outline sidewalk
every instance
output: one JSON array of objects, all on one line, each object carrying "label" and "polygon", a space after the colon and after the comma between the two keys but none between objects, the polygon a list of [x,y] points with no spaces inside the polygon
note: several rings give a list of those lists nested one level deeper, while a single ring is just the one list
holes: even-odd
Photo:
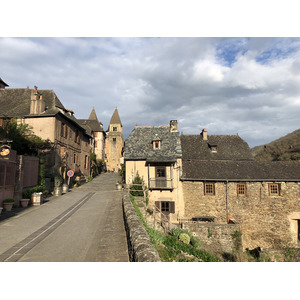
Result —
[{"label": "sidewalk", "polygon": [[[13,247],[18,244],[20,245],[25,244],[24,240],[31,236],[37,236],[37,233],[42,232],[54,224],[57,228],[43,237],[27,254],[23,254],[21,261],[128,261],[127,254],[127,244],[122,213],[122,202],[121,204],[122,192],[116,191],[115,183],[120,179],[116,174],[108,173],[100,175],[90,182],[85,184],[80,187],[73,190],[64,195],[56,197],[52,197],[45,203],[40,206],[30,207],[21,211],[15,216],[0,222],[0,258],[5,253],[11,252]],[[122,253],[115,253],[115,257],[112,256],[116,248],[122,249]],[[64,216],[65,213],[69,214],[71,210],[71,215]],[[60,240],[61,244],[55,244]],[[76,209],[74,213],[71,209]],[[62,217],[60,221],[58,217]]]}]

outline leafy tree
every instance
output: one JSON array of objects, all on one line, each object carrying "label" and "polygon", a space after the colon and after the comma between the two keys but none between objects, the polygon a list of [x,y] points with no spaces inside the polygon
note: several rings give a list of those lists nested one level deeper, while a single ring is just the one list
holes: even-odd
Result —
[{"label": "leafy tree", "polygon": [[3,125],[3,127],[0,127],[0,137],[1,139],[5,138],[13,141],[11,145],[13,149],[17,151],[21,155],[38,155],[40,151],[52,149],[53,147],[52,143],[48,140],[44,140],[37,136],[33,134],[32,130],[30,129],[28,124],[19,124],[16,120],[12,119],[13,120],[6,120]]}]

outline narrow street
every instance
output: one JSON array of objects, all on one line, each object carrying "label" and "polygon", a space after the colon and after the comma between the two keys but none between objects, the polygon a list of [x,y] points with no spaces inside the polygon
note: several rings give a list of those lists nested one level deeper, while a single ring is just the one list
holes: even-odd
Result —
[{"label": "narrow street", "polygon": [[123,218],[122,201],[122,191],[116,191],[116,182],[120,179],[118,175],[111,173],[104,173],[78,188],[74,189],[66,194],[58,197],[53,197],[47,202],[39,206],[29,208],[19,215],[0,222],[0,261],[43,262],[128,262],[128,255],[126,235]]}]

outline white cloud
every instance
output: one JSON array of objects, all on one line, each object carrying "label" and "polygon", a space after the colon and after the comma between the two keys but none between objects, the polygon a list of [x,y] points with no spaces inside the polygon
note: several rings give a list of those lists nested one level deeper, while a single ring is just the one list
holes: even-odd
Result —
[{"label": "white cloud", "polygon": [[171,119],[179,119],[179,131],[186,133],[200,133],[203,127],[213,134],[240,134],[251,146],[268,142],[284,134],[299,128],[298,117],[300,110],[300,39],[273,38],[114,38],[3,38],[0,41],[0,77],[12,87],[16,88],[36,85],[41,89],[53,89],[65,106],[74,110],[76,118],[87,118],[94,106],[100,120],[107,126],[115,107],[118,107],[126,138],[136,123],[140,125],[167,125]]}]

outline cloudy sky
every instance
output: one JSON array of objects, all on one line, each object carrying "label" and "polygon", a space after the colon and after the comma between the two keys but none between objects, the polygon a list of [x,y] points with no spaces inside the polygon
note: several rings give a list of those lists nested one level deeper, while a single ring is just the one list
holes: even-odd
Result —
[{"label": "cloudy sky", "polygon": [[300,38],[196,38],[124,38],[15,38],[5,37],[0,39],[0,77],[12,88],[23,88],[36,85],[40,89],[53,89],[65,107],[73,109],[77,118],[88,118],[93,107],[106,130],[113,111],[117,106],[124,129],[125,139],[136,125],[168,125],[170,120],[178,119],[179,131],[185,134],[199,134],[204,127],[211,134],[238,134],[248,142],[251,147],[269,142],[300,127]]}]

